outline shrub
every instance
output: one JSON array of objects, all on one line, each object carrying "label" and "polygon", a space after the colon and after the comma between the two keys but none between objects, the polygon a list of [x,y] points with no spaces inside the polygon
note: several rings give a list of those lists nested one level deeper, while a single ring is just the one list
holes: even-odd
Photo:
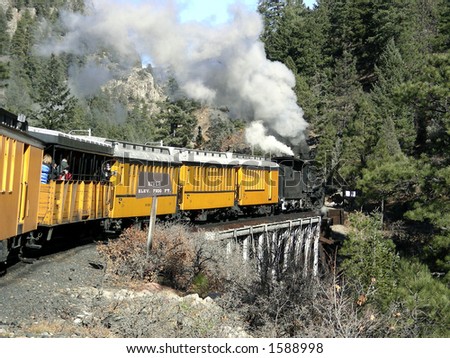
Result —
[{"label": "shrub", "polygon": [[110,276],[158,282],[172,287],[179,290],[195,292],[204,297],[209,291],[220,289],[225,273],[224,265],[220,263],[224,258],[224,250],[219,242],[206,241],[202,232],[194,233],[185,225],[178,224],[174,225],[164,224],[158,224],[155,229],[149,258],[146,257],[147,232],[133,227],[124,230],[118,239],[110,240],[107,245],[102,245],[97,248],[106,263],[107,272]]},{"label": "shrub", "polygon": [[146,260],[146,244],[147,236],[145,232],[134,227],[130,227],[121,234],[118,239],[109,240],[107,244],[102,244],[97,246],[97,250],[106,264],[106,271],[110,276],[131,278],[132,279],[151,279],[153,270],[152,263]]}]

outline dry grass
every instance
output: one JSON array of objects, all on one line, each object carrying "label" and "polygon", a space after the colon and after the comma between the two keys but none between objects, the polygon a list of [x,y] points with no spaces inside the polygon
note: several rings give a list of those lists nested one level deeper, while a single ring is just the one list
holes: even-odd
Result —
[{"label": "dry grass", "polygon": [[98,245],[98,252],[105,262],[108,278],[121,282],[125,281],[132,282],[139,281],[139,286],[143,283],[153,282],[164,285],[183,292],[194,292],[203,297],[210,291],[219,289],[223,280],[224,271],[222,263],[223,253],[219,253],[220,248],[218,243],[206,242],[202,233],[192,233],[186,225],[178,224],[174,225],[157,225],[154,233],[151,252],[149,258],[146,257],[147,232],[134,228],[125,229],[118,239],[110,240],[107,245]]}]

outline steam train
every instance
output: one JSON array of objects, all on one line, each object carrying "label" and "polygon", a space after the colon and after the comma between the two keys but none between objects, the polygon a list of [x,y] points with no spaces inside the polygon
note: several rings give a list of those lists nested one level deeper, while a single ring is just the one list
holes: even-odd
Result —
[{"label": "steam train", "polygon": [[[270,214],[301,209],[317,209],[322,206],[322,183],[310,162],[292,157],[278,157],[269,159],[226,152],[218,152],[161,146],[152,146],[113,140],[98,137],[73,135],[46,129],[30,127],[10,112],[0,109],[0,262],[6,263],[10,253],[28,248],[39,248],[43,242],[83,231],[116,232],[129,225],[148,219],[153,201],[152,197],[139,198],[137,194],[141,173],[150,173],[168,178],[169,195],[158,197],[156,217],[195,220],[225,219],[244,215]],[[56,164],[66,159],[72,176],[70,180],[51,180],[47,183],[40,183],[42,160],[47,153]]]}]

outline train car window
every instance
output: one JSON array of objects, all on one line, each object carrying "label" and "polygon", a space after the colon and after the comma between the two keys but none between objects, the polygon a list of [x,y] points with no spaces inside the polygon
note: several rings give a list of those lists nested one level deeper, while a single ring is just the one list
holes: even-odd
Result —
[{"label": "train car window", "polygon": [[66,159],[69,167],[69,171],[72,175],[71,180],[78,181],[101,181],[102,177],[102,168],[108,160],[110,158],[93,154],[69,150],[56,146],[52,147],[54,148],[47,148],[47,152],[52,152],[54,160],[59,172],[61,168],[62,159]]}]

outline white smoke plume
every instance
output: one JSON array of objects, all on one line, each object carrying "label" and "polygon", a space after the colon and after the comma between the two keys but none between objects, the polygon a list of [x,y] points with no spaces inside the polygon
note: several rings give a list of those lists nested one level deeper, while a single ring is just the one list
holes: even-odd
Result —
[{"label": "white smoke plume", "polygon": [[[292,154],[291,150],[277,141],[275,137],[267,137],[265,127],[296,145],[300,142],[307,124],[303,118],[303,112],[296,102],[297,98],[293,90],[295,83],[294,75],[282,63],[269,61],[266,57],[263,44],[259,39],[263,27],[260,15],[255,12],[250,12],[237,3],[231,8],[232,20],[225,24],[214,26],[196,22],[181,23],[178,18],[179,10],[173,1],[148,1],[144,4],[134,5],[109,0],[94,0],[92,8],[87,15],[66,12],[61,15],[61,20],[67,31],[65,36],[57,39],[53,38],[41,46],[41,50],[46,53],[70,53],[87,55],[97,53],[102,48],[112,48],[123,61],[131,65],[135,59],[144,56],[150,56],[153,66],[170,66],[181,89],[190,97],[210,105],[227,107],[233,115],[253,123],[246,132],[251,145],[265,145],[264,150]],[[271,139],[254,138],[256,133]],[[90,67],[78,73],[88,73],[92,66],[91,62]],[[99,83],[107,78],[106,74],[101,71],[102,77]]]},{"label": "white smoke plume", "polygon": [[259,147],[266,152],[284,153],[290,155],[295,155],[291,148],[284,144],[278,141],[275,137],[271,135],[267,135],[267,131],[264,127],[261,121],[255,121],[250,124],[246,130],[246,140],[250,145]]},{"label": "white smoke plume", "polygon": [[71,92],[80,97],[83,97],[95,94],[99,88],[113,78],[111,73],[106,64],[90,58],[82,67],[74,66],[69,69],[69,85],[71,89]]}]

